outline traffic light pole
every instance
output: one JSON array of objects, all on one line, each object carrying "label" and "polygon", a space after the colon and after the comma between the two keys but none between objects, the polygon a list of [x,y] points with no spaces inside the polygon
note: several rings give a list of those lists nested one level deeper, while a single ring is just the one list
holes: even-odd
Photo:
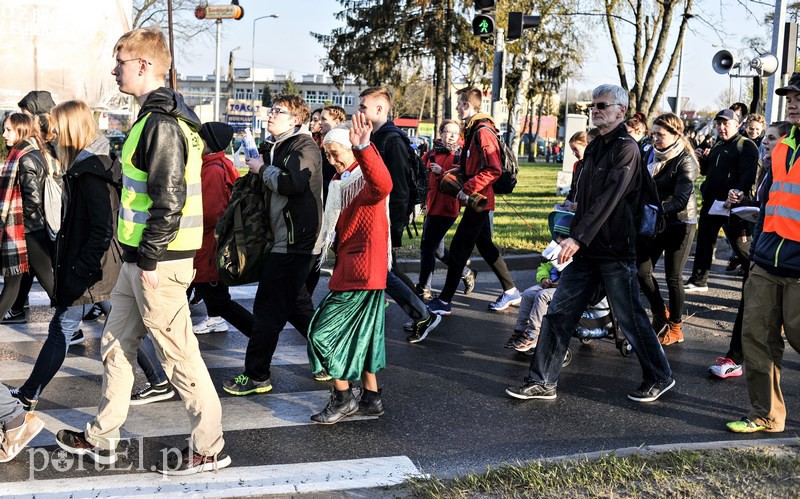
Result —
[{"label": "traffic light pole", "polygon": [[498,129],[500,128],[501,110],[500,102],[504,85],[505,73],[503,69],[504,63],[504,55],[505,47],[504,30],[498,27],[495,31],[494,59],[492,83],[491,114]]},{"label": "traffic light pole", "polygon": [[216,52],[215,75],[215,96],[213,109],[214,119],[216,121],[220,121],[220,107],[221,91],[220,64],[221,54],[222,20],[217,18],[216,23]]}]

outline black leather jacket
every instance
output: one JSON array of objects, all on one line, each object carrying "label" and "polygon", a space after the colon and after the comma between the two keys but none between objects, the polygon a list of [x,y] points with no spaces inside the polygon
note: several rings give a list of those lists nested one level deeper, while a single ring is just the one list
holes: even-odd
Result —
[{"label": "black leather jacket", "polygon": [[154,270],[159,261],[193,258],[195,251],[168,251],[167,246],[175,237],[179,228],[181,213],[186,201],[187,188],[184,176],[188,153],[188,143],[178,123],[179,115],[195,130],[199,130],[201,120],[184,103],[182,96],[170,89],[162,87],[154,91],[147,97],[138,115],[137,121],[150,113],[132,158],[134,166],[148,173],[148,194],[153,203],[149,211],[149,217],[137,249],[123,245],[125,262],[135,262],[144,270]]},{"label": "black leather jacket", "polygon": [[[44,185],[47,172],[47,168],[43,154],[38,148],[25,154],[19,160],[19,181],[21,190],[23,205],[24,227],[25,233],[33,232],[45,229],[44,208]],[[26,141],[36,146],[35,140],[31,138]]]},{"label": "black leather jacket", "polygon": [[677,156],[669,160],[659,172],[653,177],[657,187],[659,198],[663,207],[667,223],[697,223],[697,204],[694,189],[694,182],[698,175],[698,163],[688,151],[685,150]]}]

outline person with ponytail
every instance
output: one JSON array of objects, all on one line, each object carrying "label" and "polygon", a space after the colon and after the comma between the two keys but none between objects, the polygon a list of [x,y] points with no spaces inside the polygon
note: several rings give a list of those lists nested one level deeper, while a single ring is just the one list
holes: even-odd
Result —
[{"label": "person with ponytail", "polygon": [[[666,229],[653,239],[638,238],[637,253],[638,279],[642,290],[649,302],[653,318],[653,328],[659,336],[660,343],[664,346],[683,342],[682,319],[684,304],[684,290],[682,274],[690,252],[697,221],[697,207],[694,189],[694,182],[698,174],[698,164],[688,140],[683,136],[684,126],[682,120],[674,113],[664,113],[653,121],[652,134],[654,155],[647,167],[655,181],[666,222]],[[666,307],[652,270],[663,253],[664,264],[670,307]]]},{"label": "person with ponytail", "polygon": [[53,275],[51,257],[51,242],[47,233],[44,212],[44,185],[46,177],[55,163],[42,138],[39,124],[34,117],[21,113],[12,113],[6,117],[3,123],[3,136],[10,149],[0,172],[0,224],[3,228],[0,243],[0,271],[4,277],[4,283],[0,298],[0,316],[5,315],[16,299],[24,273],[31,271],[49,296],[53,298]]}]

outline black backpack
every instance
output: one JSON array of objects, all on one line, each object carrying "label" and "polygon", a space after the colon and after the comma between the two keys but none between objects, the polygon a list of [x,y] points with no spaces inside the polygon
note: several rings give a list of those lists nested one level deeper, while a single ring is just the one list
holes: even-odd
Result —
[{"label": "black backpack", "polygon": [[[501,175],[498,179],[492,186],[495,194],[511,194],[516,186],[519,170],[518,158],[510,146],[498,135],[494,134],[497,141],[501,159],[501,167],[502,171]],[[469,139],[465,145],[464,152],[469,149],[469,143],[474,137],[480,149],[480,144],[477,138],[478,128],[489,125],[477,125],[470,135]],[[466,154],[462,154],[462,168],[465,164],[466,158]]]},{"label": "black backpack", "polygon": [[230,203],[217,224],[215,231],[217,246],[217,266],[221,281],[228,286],[245,284],[260,281],[262,262],[271,249],[274,241],[269,219],[268,209],[270,196],[270,191],[264,188],[260,175],[248,174],[236,180],[232,190]]},{"label": "black backpack", "polygon": [[[406,134],[401,132],[395,132],[395,135],[399,137],[403,142],[407,150],[409,167],[405,173],[408,186],[409,196],[406,214],[410,216],[414,211],[416,205],[421,205],[424,209],[426,201],[428,189],[428,182],[427,167],[422,159],[411,146],[410,141]],[[384,155],[384,150],[378,149],[382,159]],[[388,138],[383,143],[385,149],[385,144],[392,138]]]}]

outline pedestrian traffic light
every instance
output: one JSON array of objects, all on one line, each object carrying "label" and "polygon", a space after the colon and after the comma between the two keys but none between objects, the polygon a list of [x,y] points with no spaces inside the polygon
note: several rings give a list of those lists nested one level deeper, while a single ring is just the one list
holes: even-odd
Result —
[{"label": "pedestrian traffic light", "polygon": [[474,5],[476,12],[476,14],[472,22],[473,34],[480,37],[485,40],[495,34],[495,25],[494,10],[496,6],[496,0],[475,0]]},{"label": "pedestrian traffic light", "polygon": [[540,16],[532,15],[524,15],[520,12],[510,12],[508,19],[508,28],[506,36],[506,40],[515,40],[521,38],[523,30],[527,28],[537,28],[540,23]]},{"label": "pedestrian traffic light", "polygon": [[483,38],[493,35],[495,30],[495,21],[492,16],[484,14],[477,14],[474,18],[472,23],[473,29],[473,33],[475,36],[479,36]]}]

